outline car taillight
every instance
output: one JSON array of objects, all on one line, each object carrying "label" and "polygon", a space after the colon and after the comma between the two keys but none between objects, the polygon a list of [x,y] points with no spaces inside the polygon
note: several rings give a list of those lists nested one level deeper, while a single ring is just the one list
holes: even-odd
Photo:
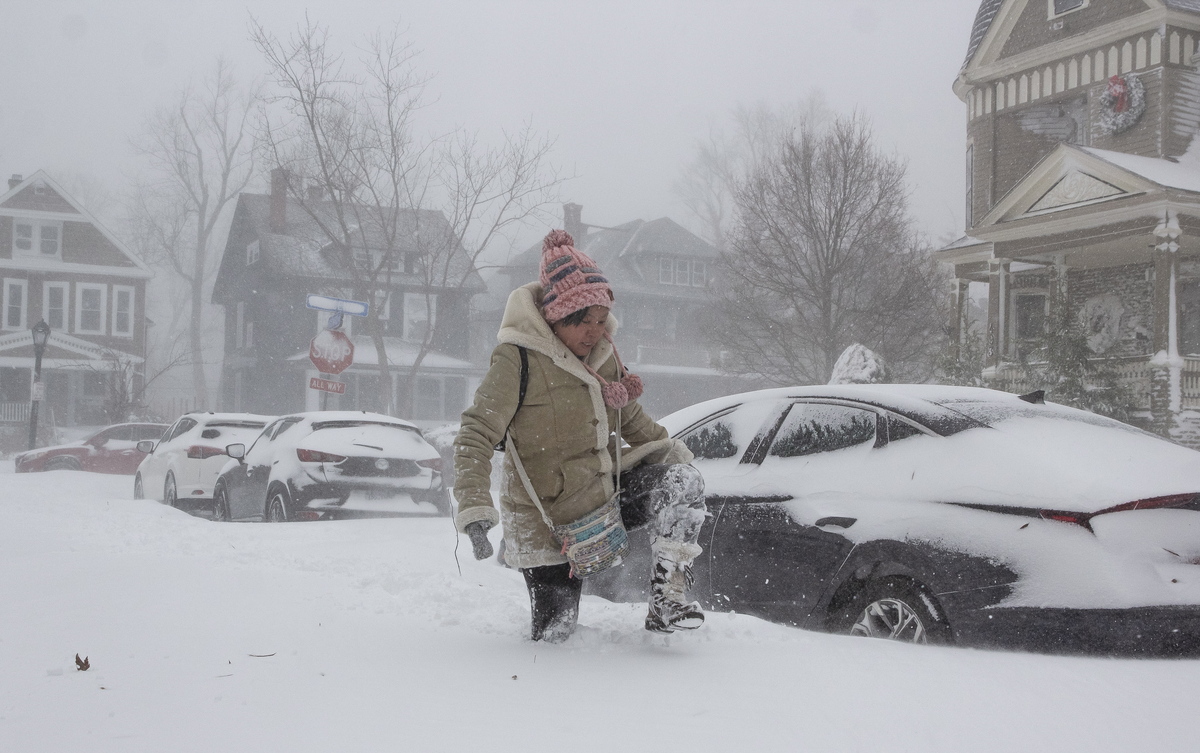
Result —
[{"label": "car taillight", "polygon": [[345,460],[346,456],[312,450],[297,448],[297,456],[301,462],[330,463],[337,463]]},{"label": "car taillight", "polygon": [[204,459],[225,454],[223,449],[215,447],[194,445],[188,448],[187,453],[187,457],[191,459]]},{"label": "car taillight", "polygon": [[438,458],[425,459],[416,461],[419,466],[431,469],[438,472],[442,472],[442,460],[439,456]]},{"label": "car taillight", "polygon": [[1153,509],[1192,507],[1196,510],[1200,502],[1200,495],[1188,494],[1167,495],[1143,499],[1117,505],[1094,512],[1074,512],[1050,510],[1042,510],[1038,512],[1041,518],[1075,524],[1091,530],[1091,520],[1100,515],[1118,512]]}]

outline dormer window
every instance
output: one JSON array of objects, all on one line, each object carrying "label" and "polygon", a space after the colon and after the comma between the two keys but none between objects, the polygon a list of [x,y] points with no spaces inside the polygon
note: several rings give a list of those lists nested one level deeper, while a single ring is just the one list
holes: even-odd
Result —
[{"label": "dormer window", "polygon": [[707,283],[707,264],[703,261],[665,257],[659,259],[659,283],[669,285],[704,287]]},{"label": "dormer window", "polygon": [[1047,0],[1048,4],[1048,19],[1054,19],[1072,12],[1088,7],[1090,0]]},{"label": "dormer window", "polygon": [[61,258],[61,244],[62,228],[61,223],[36,221],[18,219],[14,221],[13,242],[13,257]]}]

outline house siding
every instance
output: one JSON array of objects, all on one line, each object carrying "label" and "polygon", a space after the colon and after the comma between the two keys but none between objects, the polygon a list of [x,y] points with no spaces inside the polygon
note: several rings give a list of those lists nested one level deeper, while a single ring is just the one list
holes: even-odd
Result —
[{"label": "house siding", "polygon": [[1089,7],[1052,19],[1048,18],[1048,6],[1046,0],[1027,0],[1026,6],[1014,26],[999,55],[1000,60],[1045,46],[1057,43],[1072,36],[1079,35],[1146,10],[1148,5],[1140,0],[1091,0]]}]

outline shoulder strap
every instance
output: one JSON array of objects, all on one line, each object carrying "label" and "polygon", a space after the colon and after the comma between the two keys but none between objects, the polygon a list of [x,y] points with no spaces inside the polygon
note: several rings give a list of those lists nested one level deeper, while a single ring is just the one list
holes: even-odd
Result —
[{"label": "shoulder strap", "polygon": [[[517,345],[519,352],[521,363],[520,368],[518,404],[515,413],[520,410],[523,405],[526,396],[529,378],[529,364],[527,347]],[[494,450],[502,452],[506,450],[508,435],[508,429],[506,426],[505,435],[495,447]]]}]

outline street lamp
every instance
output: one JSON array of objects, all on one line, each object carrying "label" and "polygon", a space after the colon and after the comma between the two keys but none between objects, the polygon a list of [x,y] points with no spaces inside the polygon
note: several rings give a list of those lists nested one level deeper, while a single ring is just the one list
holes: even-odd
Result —
[{"label": "street lamp", "polygon": [[31,330],[35,356],[35,363],[31,393],[31,401],[28,449],[32,450],[36,448],[38,412],[40,402],[44,396],[44,391],[41,381],[41,366],[43,355],[51,330],[49,326],[44,320],[40,320]]}]

